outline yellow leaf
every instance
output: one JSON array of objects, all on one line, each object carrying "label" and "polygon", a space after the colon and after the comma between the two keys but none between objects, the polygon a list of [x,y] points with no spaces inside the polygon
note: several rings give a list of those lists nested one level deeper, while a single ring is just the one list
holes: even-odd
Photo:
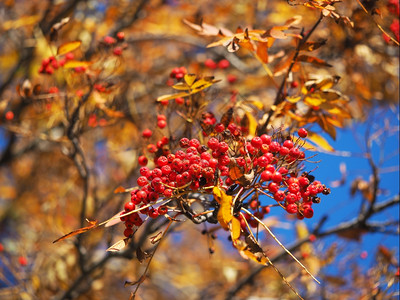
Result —
[{"label": "yellow leaf", "polygon": [[170,100],[180,97],[184,97],[189,96],[189,93],[184,92],[180,92],[182,93],[170,94],[164,95],[157,98],[157,100],[158,102],[163,101]]},{"label": "yellow leaf", "polygon": [[172,86],[172,88],[179,90],[189,90],[189,88],[190,88],[188,84],[181,82],[178,83]]},{"label": "yellow leaf", "polygon": [[63,55],[72,51],[80,47],[81,43],[81,41],[73,41],[64,44],[59,47],[57,51],[57,55]]},{"label": "yellow leaf", "polygon": [[234,242],[239,239],[241,231],[241,227],[239,219],[238,219],[235,217],[233,217],[231,222],[230,224],[230,228],[232,240]]},{"label": "yellow leaf", "polygon": [[184,79],[187,85],[191,87],[195,81],[196,79],[196,75],[194,74],[186,74],[185,76],[184,74]]},{"label": "yellow leaf", "polygon": [[91,62],[85,61],[77,61],[71,60],[66,62],[63,67],[66,68],[73,68],[82,67],[86,68],[92,64]]},{"label": "yellow leaf", "polygon": [[[304,101],[307,105],[312,106],[320,106],[324,101],[325,100],[319,97],[306,96],[304,99]],[[313,96],[315,96],[314,93]]]},{"label": "yellow leaf", "polygon": [[231,213],[232,200],[232,196],[227,196],[222,190],[223,195],[218,213],[217,218],[222,227],[227,230],[229,229],[228,225],[231,221],[233,217]]},{"label": "yellow leaf", "polygon": [[291,103],[297,103],[301,98],[301,96],[297,97],[291,96],[287,97],[286,96],[286,100]]},{"label": "yellow leaf", "polygon": [[308,131],[308,140],[309,140],[318,146],[325,150],[333,152],[334,150],[334,148],[321,136],[313,132]]},{"label": "yellow leaf", "polygon": [[14,29],[25,26],[32,25],[36,24],[40,19],[40,15],[34,15],[32,16],[24,16],[16,20],[11,20],[7,21],[2,24],[3,30],[8,31],[6,30]]},{"label": "yellow leaf", "polygon": [[251,113],[246,111],[245,113],[248,118],[249,122],[249,126],[248,127],[250,136],[251,135],[255,135],[257,128],[258,124],[255,118]]}]

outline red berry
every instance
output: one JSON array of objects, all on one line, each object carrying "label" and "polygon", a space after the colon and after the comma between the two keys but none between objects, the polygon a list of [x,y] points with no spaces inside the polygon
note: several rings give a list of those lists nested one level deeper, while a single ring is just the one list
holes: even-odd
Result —
[{"label": "red berry", "polygon": [[14,113],[11,111],[7,111],[5,115],[5,119],[10,121],[11,120],[14,118]]},{"label": "red berry", "polygon": [[19,256],[18,260],[20,265],[22,266],[26,266],[28,263],[28,261],[26,257],[24,256]]},{"label": "red berry", "polygon": [[122,48],[118,46],[113,49],[113,54],[117,56],[123,55],[122,54]]},{"label": "red berry", "polygon": [[225,69],[229,67],[230,66],[230,62],[228,60],[224,59],[220,61],[219,60],[218,67],[221,69]]},{"label": "red berry", "polygon": [[157,126],[161,129],[165,128],[167,124],[165,120],[160,120],[157,122]]},{"label": "red berry", "polygon": [[262,144],[263,143],[261,138],[257,136],[255,138],[254,136],[252,140],[251,141],[251,145],[256,148],[258,149],[261,148]]},{"label": "red berry", "polygon": [[274,193],[274,199],[279,202],[283,201],[285,198],[285,193],[282,191],[278,190],[278,191]]},{"label": "red berry", "polygon": [[286,207],[287,212],[291,214],[293,214],[297,213],[297,205],[293,203],[292,204],[288,204]]},{"label": "red berry", "polygon": [[146,166],[148,162],[148,160],[146,156],[142,155],[140,157],[139,155],[138,161],[139,165],[144,166]]},{"label": "red berry", "polygon": [[65,59],[68,60],[73,60],[74,58],[74,54],[72,52],[68,52],[67,54],[66,52]]},{"label": "red berry", "polygon": [[277,171],[273,173],[271,178],[274,182],[279,183],[282,181],[282,174],[279,172]]},{"label": "red berry", "polygon": [[306,129],[304,128],[300,128],[298,131],[298,135],[302,138],[303,138],[307,137],[308,133]]},{"label": "red berry", "polygon": [[271,180],[272,175],[273,174],[269,171],[266,170],[262,172],[261,175],[261,180],[263,181],[267,181]]},{"label": "red berry", "polygon": [[116,41],[113,37],[109,36],[105,36],[103,40],[105,44],[106,43],[107,45],[111,45],[116,43]]},{"label": "red berry", "polygon": [[144,131],[143,129],[142,136],[145,138],[150,138],[152,135],[152,131],[149,129],[145,129]]},{"label": "red berry", "polygon": [[213,137],[212,139],[211,137],[207,143],[208,147],[212,150],[217,150],[219,146],[219,142],[218,139],[217,139]]},{"label": "red berry", "polygon": [[293,148],[294,144],[291,140],[285,140],[282,146],[283,146],[289,149]]},{"label": "red berry", "polygon": [[132,228],[129,227],[125,229],[124,232],[124,236],[127,237],[127,238],[132,236],[134,232]]},{"label": "red berry", "polygon": [[228,74],[227,77],[228,82],[231,84],[235,83],[237,80],[237,76],[232,74]]},{"label": "red berry", "polygon": [[185,103],[185,99],[181,97],[177,97],[176,99],[175,97],[175,103],[179,105],[183,105]]},{"label": "red berry", "polygon": [[137,182],[138,186],[142,186],[141,187],[146,185],[147,183],[148,185],[148,181],[146,177],[144,176],[140,176],[137,180]]},{"label": "red berry", "polygon": [[124,206],[125,211],[128,212],[129,212],[135,209],[135,204],[131,202],[126,202]]},{"label": "red berry", "polygon": [[221,123],[217,123],[219,124],[216,124],[214,128],[217,133],[220,133],[224,131],[225,130],[225,126]]},{"label": "red berry", "polygon": [[276,193],[279,189],[279,185],[277,184],[278,183],[272,182],[268,185],[268,190],[272,193]]},{"label": "red berry", "polygon": [[117,39],[120,40],[124,40],[125,36],[124,32],[118,32],[116,35]]},{"label": "red berry", "polygon": [[215,69],[217,68],[217,64],[211,59],[207,59],[204,63],[205,66],[210,69]]},{"label": "red berry", "polygon": [[158,214],[160,215],[164,215],[168,212],[168,208],[164,205],[163,205],[159,207],[158,210]]},{"label": "red berry", "polygon": [[299,84],[298,83],[297,81],[293,81],[291,84],[292,89],[293,88],[297,88]]}]

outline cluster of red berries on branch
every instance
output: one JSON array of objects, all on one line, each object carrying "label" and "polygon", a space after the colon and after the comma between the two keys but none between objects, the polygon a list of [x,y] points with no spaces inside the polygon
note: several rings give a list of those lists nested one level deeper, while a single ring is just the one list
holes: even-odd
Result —
[{"label": "cluster of red berries on branch", "polygon": [[[235,195],[239,193],[241,206],[255,210],[259,218],[269,211],[271,206],[282,207],[288,214],[296,214],[299,219],[312,217],[314,213],[312,205],[321,201],[317,194],[329,194],[330,190],[313,176],[303,170],[303,163],[306,158],[302,148],[308,132],[303,128],[299,129],[297,133],[298,137],[290,136],[284,138],[282,132],[278,131],[272,136],[265,134],[246,139],[237,125],[231,122],[227,127],[221,123],[208,122],[214,130],[204,145],[197,139],[183,138],[179,140],[180,149],[172,153],[169,149],[169,139],[164,137],[155,145],[150,143],[147,148],[154,156],[153,160],[156,167],[151,169],[147,167],[148,158],[144,155],[139,158],[141,176],[137,180],[137,188],[131,192],[131,199],[125,205],[121,218],[126,227],[124,234],[128,237],[133,234],[133,226],[140,226],[145,218],[154,218],[168,213],[170,208],[177,212],[187,197],[194,193],[212,195],[212,188],[217,186],[225,190],[227,194]],[[218,206],[210,197],[204,207],[213,207],[214,211],[218,211]],[[150,130],[145,130],[142,135],[149,140],[153,134]],[[185,215],[190,217],[197,214],[187,212],[190,208],[190,204],[186,204]],[[244,215],[252,226],[257,223],[249,216]],[[260,200],[259,195],[266,196]],[[244,230],[245,223],[242,217]]]}]

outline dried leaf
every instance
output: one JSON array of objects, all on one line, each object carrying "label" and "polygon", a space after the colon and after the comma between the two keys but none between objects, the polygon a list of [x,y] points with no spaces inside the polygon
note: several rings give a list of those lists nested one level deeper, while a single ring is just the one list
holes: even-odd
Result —
[{"label": "dried leaf", "polygon": [[140,263],[144,262],[147,258],[151,256],[152,255],[144,251],[139,247],[136,249],[136,254],[137,258]]},{"label": "dried leaf", "polygon": [[149,238],[151,243],[154,244],[155,244],[160,241],[163,235],[162,236],[162,232],[159,232],[158,234]]},{"label": "dried leaf", "polygon": [[112,217],[109,221],[105,223],[105,227],[110,227],[115,225],[121,222],[122,222],[120,218],[121,213],[123,213],[126,211],[122,211],[118,213]]},{"label": "dried leaf", "polygon": [[81,41],[77,40],[79,41],[74,41],[66,43],[60,46],[59,47],[57,50],[57,55],[63,55],[67,53],[71,52],[80,47],[81,43]]},{"label": "dried leaf", "polygon": [[147,277],[144,273],[139,279],[140,280],[134,281],[136,282],[125,281],[124,286],[124,287],[131,286],[143,283],[144,281]]},{"label": "dried leaf", "polygon": [[299,57],[298,55],[297,61],[300,61],[313,64],[318,66],[322,66],[331,67],[333,66],[329,64],[323,60],[316,57],[305,55],[300,55]]},{"label": "dried leaf", "polygon": [[326,44],[327,39],[325,39],[318,42],[308,42],[304,43],[301,45],[299,50],[307,51],[311,51],[310,52],[315,50]]},{"label": "dried leaf", "polygon": [[127,238],[120,240],[107,249],[106,251],[113,252],[117,252],[123,249],[128,243],[130,239],[131,238]]},{"label": "dried leaf", "polygon": [[88,221],[90,225],[86,227],[81,228],[73,231],[59,238],[52,242],[54,243],[58,242],[70,237],[86,232],[97,227],[98,226],[98,222],[97,220],[93,221],[89,221],[88,219]]}]

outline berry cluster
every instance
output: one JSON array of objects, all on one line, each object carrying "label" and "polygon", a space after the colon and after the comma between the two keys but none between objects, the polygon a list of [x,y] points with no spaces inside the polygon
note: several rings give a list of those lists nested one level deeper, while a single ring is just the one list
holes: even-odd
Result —
[{"label": "berry cluster", "polygon": [[55,72],[53,71],[56,70],[60,67],[64,66],[65,62],[69,60],[73,60],[74,59],[74,55],[72,52],[68,52],[70,53],[67,53],[57,60],[54,56],[52,56],[43,59],[40,67],[38,71],[41,74],[46,74],[51,75]]},{"label": "berry cluster", "polygon": [[[132,192],[130,201],[125,204],[125,209],[121,218],[125,223],[126,229],[124,233],[128,238],[133,232],[132,226],[140,226],[143,222],[142,217],[155,218],[168,212],[168,207],[164,205],[169,200],[201,190],[202,193],[211,194],[213,185],[225,189],[227,193],[235,194],[240,193],[244,196],[241,205],[256,210],[256,216],[260,217],[269,212],[271,206],[280,206],[290,214],[296,214],[299,219],[313,217],[313,211],[312,204],[321,202],[318,194],[329,194],[330,190],[305,171],[300,175],[301,162],[305,160],[305,155],[301,148],[304,139],[307,135],[307,131],[303,128],[299,129],[297,138],[290,136],[285,139],[280,131],[271,136],[265,134],[253,137],[250,141],[245,139],[240,128],[232,122],[226,127],[221,123],[217,123],[213,114],[205,113],[202,120],[214,129],[206,144],[202,144],[198,139],[183,138],[179,140],[180,149],[173,153],[169,151],[169,139],[165,137],[158,141],[157,145],[148,144],[147,151],[154,154],[155,168],[151,169],[146,166],[148,161],[146,156],[139,157],[140,169],[140,176],[137,180],[138,188]],[[261,193],[274,200],[273,204],[261,206],[257,196]],[[152,135],[151,130],[144,130],[142,134],[144,138],[149,139]],[[246,215],[251,225],[255,226],[256,222]],[[245,231],[245,222],[242,217],[242,226]],[[139,211],[129,214],[132,210]]]},{"label": "berry cluster", "polygon": [[124,32],[119,32],[116,34],[116,38],[109,36],[105,36],[103,39],[103,45],[106,47],[113,47],[113,54],[117,56],[121,56],[123,51],[127,46],[126,44],[122,44],[122,43],[125,39],[125,35]]}]

